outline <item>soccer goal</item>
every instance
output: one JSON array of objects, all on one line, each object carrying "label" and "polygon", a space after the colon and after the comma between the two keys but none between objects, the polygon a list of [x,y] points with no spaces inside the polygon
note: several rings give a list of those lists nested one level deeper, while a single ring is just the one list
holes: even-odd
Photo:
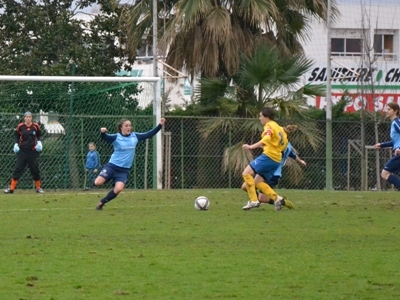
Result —
[{"label": "soccer goal", "polygon": [[[22,116],[25,111],[31,111],[35,121],[40,123],[45,134],[44,141],[45,150],[41,156],[41,168],[46,183],[53,188],[81,188],[82,166],[87,150],[87,143],[96,139],[100,127],[107,127],[110,133],[116,131],[116,125],[121,118],[131,119],[134,131],[143,132],[148,130],[158,124],[161,118],[161,77],[85,77],[63,76],[2,76],[0,78],[0,116],[2,123],[2,145],[13,144],[12,135],[14,127],[22,120]],[[145,187],[162,189],[162,169],[163,163],[162,134],[157,134],[154,140],[144,146],[139,144],[130,181],[131,187],[138,188]],[[8,182],[14,162],[11,158],[12,151],[4,150],[2,168],[10,171],[1,179]],[[104,146],[100,154],[104,165],[112,151]],[[23,176],[29,178],[29,173]]]}]

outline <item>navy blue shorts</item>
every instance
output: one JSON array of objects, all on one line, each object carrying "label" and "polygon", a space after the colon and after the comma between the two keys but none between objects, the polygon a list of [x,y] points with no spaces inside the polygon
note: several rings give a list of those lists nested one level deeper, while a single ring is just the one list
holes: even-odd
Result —
[{"label": "navy blue shorts", "polygon": [[119,167],[113,164],[109,163],[107,163],[102,169],[99,175],[100,176],[104,178],[105,178],[106,182],[113,180],[114,183],[118,182],[122,182],[126,185],[127,182],[130,174],[130,169],[126,168]]},{"label": "navy blue shorts", "polygon": [[272,176],[271,178],[267,179],[265,179],[265,181],[271,188],[275,188],[277,184],[278,184],[281,177],[277,176]]},{"label": "navy blue shorts", "polygon": [[383,169],[391,173],[392,173],[396,172],[400,170],[400,155],[396,155],[398,156],[393,156],[386,164]]}]

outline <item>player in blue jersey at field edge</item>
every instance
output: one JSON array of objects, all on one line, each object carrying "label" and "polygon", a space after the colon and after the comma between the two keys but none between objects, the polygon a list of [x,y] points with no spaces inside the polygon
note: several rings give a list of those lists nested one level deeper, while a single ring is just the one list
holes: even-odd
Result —
[{"label": "player in blue jersey at field edge", "polygon": [[89,190],[93,188],[94,186],[94,182],[98,172],[100,170],[101,166],[100,159],[100,155],[96,149],[96,146],[94,142],[90,142],[88,145],[89,150],[86,157],[86,161],[85,165],[87,178],[87,185],[85,186],[85,190]]},{"label": "player in blue jersey at field edge", "polygon": [[114,151],[109,161],[102,169],[95,181],[95,186],[100,186],[113,179],[114,184],[114,188],[104,197],[96,207],[97,210],[102,210],[105,204],[114,199],[124,188],[127,182],[134,159],[136,147],[139,141],[151,138],[159,132],[165,122],[165,118],[161,118],[159,125],[149,131],[144,133],[132,132],[132,126],[130,121],[126,119],[122,119],[119,123],[117,129],[118,133],[114,134],[107,134],[107,128],[104,127],[100,129],[101,133],[101,138],[114,146]]},{"label": "player in blue jersey at field edge", "polygon": [[386,116],[391,119],[390,133],[391,141],[380,143],[375,144],[374,147],[378,149],[388,147],[392,147],[394,151],[394,155],[385,165],[381,173],[381,177],[385,180],[392,184],[400,191],[400,178],[392,174],[400,170],[400,122],[399,115],[400,109],[398,103],[391,102],[386,105]]}]

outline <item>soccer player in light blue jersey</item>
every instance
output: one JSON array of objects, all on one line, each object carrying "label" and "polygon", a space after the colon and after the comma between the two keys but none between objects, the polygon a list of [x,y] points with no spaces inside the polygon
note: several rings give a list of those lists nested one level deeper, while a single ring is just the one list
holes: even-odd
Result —
[{"label": "soccer player in light blue jersey", "polygon": [[150,139],[160,131],[165,122],[165,118],[161,118],[159,125],[149,131],[144,133],[132,132],[132,126],[130,121],[126,119],[121,120],[118,125],[118,133],[114,134],[107,134],[107,128],[104,127],[100,129],[101,133],[101,138],[114,146],[114,151],[108,163],[103,168],[95,181],[95,186],[100,186],[113,179],[114,184],[114,188],[104,197],[96,207],[97,210],[102,210],[105,204],[117,197],[117,196],[124,188],[128,180],[131,168],[133,164],[135,154],[135,150],[138,142],[146,139]]},{"label": "soccer player in light blue jersey", "polygon": [[378,149],[388,147],[392,147],[394,151],[394,155],[386,164],[383,169],[381,173],[381,177],[385,180],[392,184],[400,191],[400,178],[392,174],[400,170],[400,124],[399,113],[400,109],[398,104],[394,102],[391,102],[386,105],[386,116],[391,119],[390,133],[391,141],[375,144],[374,147]]}]

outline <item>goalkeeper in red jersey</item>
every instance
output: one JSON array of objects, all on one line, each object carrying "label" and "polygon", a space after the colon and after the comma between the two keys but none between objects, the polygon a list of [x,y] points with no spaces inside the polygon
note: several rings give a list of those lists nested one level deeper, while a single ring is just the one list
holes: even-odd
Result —
[{"label": "goalkeeper in red jersey", "polygon": [[12,176],[10,187],[3,192],[7,194],[12,194],[16,188],[18,182],[25,170],[27,165],[35,183],[36,193],[43,193],[43,189],[41,187],[39,164],[39,156],[42,149],[42,144],[40,140],[41,134],[40,126],[36,123],[32,121],[32,113],[27,111],[24,115],[24,122],[19,124],[16,128],[14,136],[14,145],[13,150],[17,155],[17,159]]}]

